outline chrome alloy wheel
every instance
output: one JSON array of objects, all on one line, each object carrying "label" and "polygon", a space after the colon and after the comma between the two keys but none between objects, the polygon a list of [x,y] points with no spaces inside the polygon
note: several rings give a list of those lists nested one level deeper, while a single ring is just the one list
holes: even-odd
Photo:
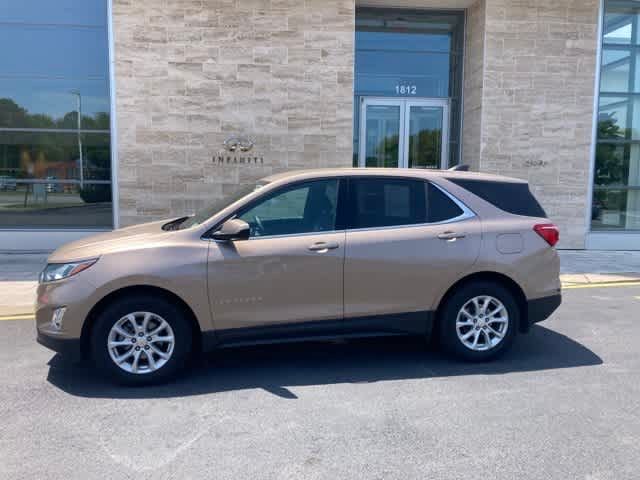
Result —
[{"label": "chrome alloy wheel", "polygon": [[170,359],[174,351],[175,339],[171,326],[160,316],[150,312],[133,312],[119,319],[110,330],[107,341],[107,345],[110,357],[117,366],[127,372],[135,374],[146,374],[151,373],[163,367]]},{"label": "chrome alloy wheel", "polygon": [[461,307],[456,319],[456,329],[458,337],[464,346],[474,351],[487,351],[497,346],[504,338],[509,327],[509,317],[505,306],[497,299],[491,296],[482,295],[472,298]]}]

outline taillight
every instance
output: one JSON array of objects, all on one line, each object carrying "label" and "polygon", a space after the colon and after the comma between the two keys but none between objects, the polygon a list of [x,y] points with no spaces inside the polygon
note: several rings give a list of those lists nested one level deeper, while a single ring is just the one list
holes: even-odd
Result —
[{"label": "taillight", "polygon": [[551,223],[544,224],[536,224],[532,229],[545,240],[550,246],[554,246],[558,243],[560,236],[559,230],[557,226]]}]

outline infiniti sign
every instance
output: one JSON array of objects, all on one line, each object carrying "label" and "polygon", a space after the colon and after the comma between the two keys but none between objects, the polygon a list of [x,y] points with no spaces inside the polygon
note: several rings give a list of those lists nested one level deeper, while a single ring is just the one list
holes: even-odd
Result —
[{"label": "infiniti sign", "polygon": [[223,144],[226,150],[230,152],[234,152],[238,151],[243,152],[248,152],[254,147],[254,142],[247,137],[235,136],[229,138],[225,140]]}]

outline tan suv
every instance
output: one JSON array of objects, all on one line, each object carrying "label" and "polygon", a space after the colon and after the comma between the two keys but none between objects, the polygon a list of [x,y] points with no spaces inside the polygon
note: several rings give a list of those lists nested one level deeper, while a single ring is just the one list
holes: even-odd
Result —
[{"label": "tan suv", "polygon": [[294,172],[270,176],[195,215],[121,229],[65,245],[52,254],[39,282],[36,314],[38,342],[54,350],[92,360],[103,371],[120,382],[138,384],[164,380],[182,368],[194,354],[217,347],[285,341],[380,335],[436,335],[446,350],[466,360],[487,360],[507,350],[518,332],[526,332],[533,323],[546,319],[560,304],[559,260],[555,247],[559,233],[530,192],[526,181],[474,173],[392,169],[336,169]]}]

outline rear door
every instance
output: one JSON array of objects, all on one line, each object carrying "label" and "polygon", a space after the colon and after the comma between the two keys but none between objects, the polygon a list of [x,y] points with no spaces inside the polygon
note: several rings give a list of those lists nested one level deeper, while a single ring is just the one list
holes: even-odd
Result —
[{"label": "rear door", "polygon": [[421,180],[392,177],[359,177],[351,180],[349,186],[349,201],[350,209],[347,233],[344,278],[345,318],[431,311],[440,292],[451,284],[473,265],[479,253],[481,238],[480,221],[466,206],[435,185]]}]

